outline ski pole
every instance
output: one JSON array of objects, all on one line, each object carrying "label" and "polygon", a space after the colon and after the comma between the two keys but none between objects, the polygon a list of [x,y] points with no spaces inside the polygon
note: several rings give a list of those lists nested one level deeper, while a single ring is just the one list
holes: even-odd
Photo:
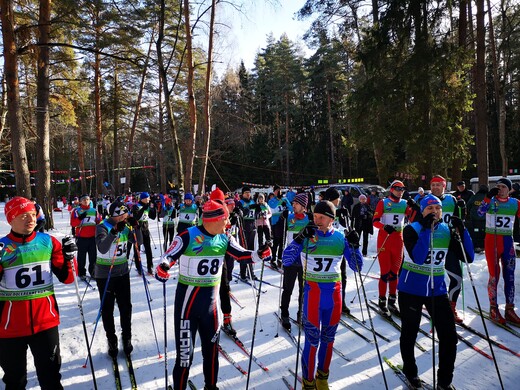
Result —
[{"label": "ski pole", "polygon": [[[379,256],[380,252],[384,249],[386,242],[390,235],[389,233],[385,238],[381,246],[376,254],[373,258],[373,261],[368,270],[364,276],[362,282],[363,284],[371,269],[375,263]],[[356,293],[350,302],[352,304],[355,300],[359,293]]]},{"label": "ski pole", "polygon": [[487,327],[482,310],[479,298],[478,297],[475,285],[473,278],[465,249],[459,234],[454,237],[460,244],[463,255],[464,262],[467,268],[468,274],[472,288],[476,301],[478,309],[483,325],[485,331],[486,339],[488,342],[493,359],[498,378],[501,386],[501,389],[504,390],[504,386],[502,380],[499,368],[496,359],[493,346],[492,345]]},{"label": "ski pole", "polygon": [[[303,317],[303,297],[302,300],[299,300],[299,316],[298,320],[299,324],[298,329],[297,352],[296,357],[294,385],[294,389],[298,388],[297,387],[298,379],[298,368],[300,351],[301,335],[303,324],[302,315]],[[303,276],[301,284],[304,285],[306,281],[306,277],[308,258],[308,254],[309,238],[306,238],[305,251],[305,260],[303,270]]]},{"label": "ski pole", "polygon": [[[160,252],[160,253],[162,257],[163,251],[163,247],[161,243],[161,234],[159,226],[159,218],[157,215],[157,226],[158,236]],[[164,225],[164,220],[163,223]],[[166,236],[165,239],[166,241]]]},{"label": "ski pole", "polygon": [[253,355],[254,351],[254,347],[256,332],[256,328],[258,316],[260,299],[261,293],[261,289],[263,280],[264,266],[264,259],[262,259],[262,262],[260,278],[256,300],[256,306],[252,334],[251,346],[249,359],[246,386],[246,390],[250,389],[249,388],[249,384],[251,369]]},{"label": "ski pole", "polygon": [[88,340],[88,334],[85,321],[82,302],[80,295],[79,287],[78,282],[76,276],[76,272],[74,260],[71,262],[71,266],[74,277],[74,282],[77,296],[78,300],[78,306],[80,313],[84,335],[85,340],[87,348],[88,358],[90,365],[92,377],[93,379],[94,389],[97,390],[97,384],[95,374],[90,346]]},{"label": "ski pole", "polygon": [[[380,367],[383,377],[385,385],[386,390],[388,390],[388,385],[385,373],[382,362],[381,354],[379,348],[379,346],[373,322],[369,308],[368,304],[368,300],[366,292],[362,278],[361,271],[356,263],[357,272],[360,278],[360,284],[364,299],[366,308],[368,315],[371,329],[378,356],[379,363]],[[355,255],[355,251],[351,251],[351,255]]]},{"label": "ski pole", "polygon": [[[117,236],[113,255],[111,261],[111,265],[108,272],[107,278],[102,296],[99,310],[96,318],[93,332],[90,343],[90,347],[92,346],[96,332],[98,324],[102,314],[102,310],[104,303],[109,284],[111,277],[112,270],[115,262],[116,256],[118,252],[118,247],[120,239],[120,233],[118,232]],[[83,366],[85,368],[87,364],[88,355]]]},{"label": "ski pole", "polygon": [[[161,355],[155,326],[154,321],[153,315],[150,303],[152,299],[150,294],[146,277],[142,271],[143,271],[142,264],[139,251],[137,251],[137,255],[139,262],[141,266],[141,274],[147,298],[147,302],[148,306],[155,340],[158,353],[158,358],[161,359]],[[137,238],[135,230],[133,228],[131,229],[133,234],[136,248],[137,250]]]},{"label": "ski pole", "polygon": [[431,321],[432,343],[432,359],[433,381],[433,388],[436,389],[436,376],[435,369],[436,365],[435,352],[435,309],[434,286],[434,273],[433,269],[434,259],[434,236],[435,220],[432,221],[430,236],[430,271],[431,303],[432,308],[431,317]]},{"label": "ski pole", "polygon": [[[360,310],[362,318],[362,322],[365,323],[364,315],[362,305],[361,299],[359,297],[359,302]],[[359,287],[357,277],[357,273],[354,273],[356,286],[357,294],[358,298],[360,294],[359,290]],[[361,283],[361,279],[360,277],[360,281]]]},{"label": "ski pole", "polygon": [[165,359],[164,362],[165,386],[165,390],[168,390],[168,368],[167,347],[167,314],[166,293],[166,283],[163,283],[163,301],[164,323],[164,355]]}]

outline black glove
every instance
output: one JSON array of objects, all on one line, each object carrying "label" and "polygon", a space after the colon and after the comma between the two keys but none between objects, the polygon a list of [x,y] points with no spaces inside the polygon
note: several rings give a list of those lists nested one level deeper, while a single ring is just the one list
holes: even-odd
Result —
[{"label": "black glove", "polygon": [[396,231],[395,227],[390,225],[384,225],[384,230],[389,234],[391,234]]},{"label": "black glove", "polygon": [[339,217],[348,218],[350,217],[350,213],[349,213],[348,209],[344,208],[341,208],[336,210],[336,216]]},{"label": "black glove", "polygon": [[310,238],[314,237],[315,234],[318,227],[313,223],[315,222],[311,222],[305,226],[295,238],[295,241],[300,244],[303,243],[304,239],[306,238]]},{"label": "black glove", "polygon": [[62,251],[65,261],[70,261],[74,259],[74,255],[75,253],[78,249],[76,244],[75,241],[72,236],[65,236],[62,240]]},{"label": "black glove", "polygon": [[238,217],[243,217],[243,212],[241,208],[237,207],[235,207],[233,211],[234,214]]},{"label": "black glove", "polygon": [[120,221],[111,229],[111,233],[114,235],[117,235],[118,233],[123,231],[126,227],[126,222],[124,221]]},{"label": "black glove", "polygon": [[287,209],[285,209],[282,213],[282,217],[285,219],[287,219],[289,214],[289,210]]},{"label": "black glove", "polygon": [[358,248],[360,239],[359,235],[355,230],[351,230],[346,234],[346,238],[350,245],[351,244],[354,248]]},{"label": "black glove", "polygon": [[87,217],[87,213],[86,211],[81,213],[78,212],[78,217],[81,221],[82,220]]},{"label": "black glove", "polygon": [[132,217],[128,217],[127,219],[127,223],[131,226],[134,227],[134,228],[138,226],[138,220],[136,218]]},{"label": "black glove", "polygon": [[282,202],[282,206],[285,208],[289,206],[288,205],[286,201],[284,199]]},{"label": "black glove", "polygon": [[261,211],[261,207],[260,204],[254,203],[256,204],[250,205],[250,208],[258,212]]},{"label": "black glove", "polygon": [[495,187],[488,191],[488,193],[486,195],[487,198],[491,199],[493,197],[497,196],[499,192],[499,189],[496,187]]},{"label": "black glove", "polygon": [[430,229],[435,219],[435,214],[433,213],[431,213],[427,215],[420,220],[420,224],[426,229]]},{"label": "black glove", "polygon": [[456,205],[460,208],[458,209],[463,209],[467,206],[466,205],[465,201],[461,198],[459,198],[456,203]]},{"label": "black glove", "polygon": [[463,232],[465,228],[463,221],[458,217],[452,215],[450,219],[450,222],[451,226],[461,232]]},{"label": "black glove", "polygon": [[413,210],[418,211],[420,211],[420,207],[415,200],[410,197],[407,201],[407,205]]}]

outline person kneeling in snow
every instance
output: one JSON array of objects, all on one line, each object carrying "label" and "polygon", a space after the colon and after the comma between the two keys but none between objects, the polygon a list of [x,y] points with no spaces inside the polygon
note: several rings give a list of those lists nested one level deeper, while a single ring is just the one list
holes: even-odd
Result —
[{"label": "person kneeling in snow", "polygon": [[[362,271],[363,259],[359,249],[359,235],[354,231],[349,232],[346,236],[333,228],[336,211],[335,206],[329,201],[321,201],[315,206],[313,219],[315,223],[308,223],[283,252],[283,262],[284,268],[294,264],[301,264],[303,268],[304,293],[303,297],[302,322],[305,335],[305,341],[302,358],[303,389],[328,389],[329,368],[335,336],[342,310],[341,263],[344,256],[349,266],[355,272]],[[315,376],[315,355],[318,356],[317,372]]]},{"label": "person kneeling in snow", "polygon": [[202,215],[203,226],[193,226],[179,233],[174,239],[171,246],[164,254],[161,263],[157,266],[155,278],[164,283],[170,278],[168,271],[175,263],[179,262],[179,275],[174,304],[174,325],[176,348],[176,360],[173,372],[174,390],[185,390],[193,357],[196,332],[200,334],[203,359],[203,370],[206,390],[216,390],[219,366],[218,359],[218,344],[221,321],[221,313],[218,296],[225,254],[229,254],[236,260],[248,262],[267,260],[271,258],[271,249],[266,244],[257,251],[248,251],[241,247],[232,236],[225,233],[229,215],[227,207],[213,199],[204,204]]}]

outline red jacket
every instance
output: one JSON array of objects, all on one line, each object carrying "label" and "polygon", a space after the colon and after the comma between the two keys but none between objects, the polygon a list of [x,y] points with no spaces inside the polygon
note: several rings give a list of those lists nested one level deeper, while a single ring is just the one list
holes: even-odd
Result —
[{"label": "red jacket", "polygon": [[[71,213],[71,225],[75,230],[75,236],[79,238],[94,238],[96,234],[96,225],[101,221],[101,217],[97,211],[93,208],[86,206],[81,205],[80,207],[76,207]],[[86,217],[82,219],[80,218],[80,214],[86,215]]]},{"label": "red jacket", "polygon": [[[21,236],[12,232],[0,240],[4,245],[1,251],[0,260],[0,338],[9,338],[29,336],[57,326],[60,322],[57,302],[53,291],[52,280],[53,273],[62,283],[69,284],[75,281],[70,262],[64,260],[62,252],[62,245],[57,239],[44,233],[33,232],[30,236]],[[38,289],[39,285],[46,286],[42,290],[41,296],[30,297],[30,292]],[[31,261],[19,261],[24,258],[24,253]],[[39,253],[35,262],[34,252]],[[19,298],[9,299],[10,294]]]}]

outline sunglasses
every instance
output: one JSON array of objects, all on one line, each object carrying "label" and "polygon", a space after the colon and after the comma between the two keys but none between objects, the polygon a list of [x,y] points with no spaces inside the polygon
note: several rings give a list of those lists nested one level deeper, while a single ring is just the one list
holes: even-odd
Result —
[{"label": "sunglasses", "polygon": [[391,188],[398,191],[404,191],[405,189],[405,187],[398,186],[395,186]]}]

